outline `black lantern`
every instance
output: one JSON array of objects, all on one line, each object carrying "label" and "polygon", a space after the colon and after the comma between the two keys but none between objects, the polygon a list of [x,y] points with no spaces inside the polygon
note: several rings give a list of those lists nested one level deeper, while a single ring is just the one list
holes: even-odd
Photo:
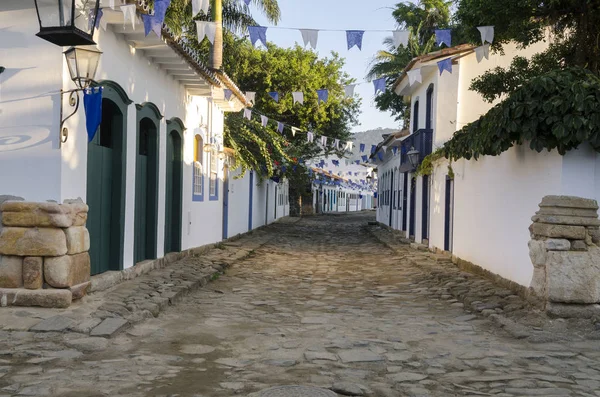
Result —
[{"label": "black lantern", "polygon": [[94,45],[93,36],[97,21],[100,0],[35,0],[35,4],[40,26],[40,31],[37,36],[59,46]]},{"label": "black lantern", "polygon": [[411,150],[407,153],[408,159],[412,167],[417,167],[419,160],[419,151],[417,150],[413,147],[411,147]]},{"label": "black lantern", "polygon": [[370,185],[372,178],[369,174],[366,178],[367,183],[369,183]]}]

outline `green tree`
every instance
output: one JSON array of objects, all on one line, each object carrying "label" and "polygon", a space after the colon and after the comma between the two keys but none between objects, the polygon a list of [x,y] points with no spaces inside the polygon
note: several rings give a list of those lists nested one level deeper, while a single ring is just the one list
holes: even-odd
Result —
[{"label": "green tree", "polygon": [[435,29],[447,27],[450,21],[450,8],[453,1],[435,0],[419,0],[418,3],[407,2],[398,3],[392,14],[397,23],[400,28],[407,29],[411,28],[416,29],[420,26],[418,38],[420,44],[424,44],[428,42],[433,35]]},{"label": "green tree", "polygon": [[475,26],[490,25],[495,26],[494,50],[502,51],[502,46],[509,42],[517,42],[522,48],[546,39],[551,34],[551,43],[548,49],[529,60],[518,56],[508,68],[497,68],[474,80],[471,88],[482,94],[485,99],[491,101],[514,91],[532,78],[556,70],[575,66],[587,69],[596,75],[600,75],[600,1],[593,0],[459,0],[455,18],[458,36],[461,40],[481,44],[479,33]]}]

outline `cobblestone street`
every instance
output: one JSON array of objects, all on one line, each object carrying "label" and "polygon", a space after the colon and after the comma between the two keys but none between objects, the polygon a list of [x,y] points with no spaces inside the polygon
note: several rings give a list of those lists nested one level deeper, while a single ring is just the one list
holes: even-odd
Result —
[{"label": "cobblestone street", "polygon": [[[3,319],[4,331],[0,331],[0,395],[38,396],[259,396],[262,390],[279,385],[310,385],[325,388],[344,396],[600,396],[600,344],[593,323],[547,319],[513,293],[479,277],[461,272],[444,258],[397,244],[389,231],[366,224],[375,218],[373,211],[350,215],[318,216],[274,224],[263,230],[226,245],[225,250],[244,246],[246,239],[262,235],[264,242],[243,259],[235,262],[224,274],[164,310],[109,339],[71,331],[41,332],[10,330],[8,315],[23,319],[36,315],[35,309],[12,309]],[[95,303],[93,294],[82,305]],[[40,311],[46,319],[49,312]]]}]

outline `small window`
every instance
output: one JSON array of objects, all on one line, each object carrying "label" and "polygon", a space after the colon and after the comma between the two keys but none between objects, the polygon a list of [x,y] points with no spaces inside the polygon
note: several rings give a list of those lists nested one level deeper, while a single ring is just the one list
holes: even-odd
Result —
[{"label": "small window", "polygon": [[213,149],[210,154],[210,174],[209,189],[209,193],[210,197],[214,200],[218,199],[217,183],[218,167],[218,154],[216,149]]},{"label": "small window", "polygon": [[203,199],[204,182],[203,165],[203,138],[199,135],[194,136],[194,151],[193,174],[193,201],[202,201]]}]

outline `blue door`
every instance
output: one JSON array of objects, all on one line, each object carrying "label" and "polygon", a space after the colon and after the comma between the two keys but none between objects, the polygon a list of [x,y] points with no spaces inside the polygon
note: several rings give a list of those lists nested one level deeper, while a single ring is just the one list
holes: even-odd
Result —
[{"label": "blue door", "polygon": [[228,168],[225,164],[224,168],[223,187],[223,217],[222,224],[223,239],[227,239],[228,235],[228,206],[229,190],[228,183],[229,185],[228,172]]}]

